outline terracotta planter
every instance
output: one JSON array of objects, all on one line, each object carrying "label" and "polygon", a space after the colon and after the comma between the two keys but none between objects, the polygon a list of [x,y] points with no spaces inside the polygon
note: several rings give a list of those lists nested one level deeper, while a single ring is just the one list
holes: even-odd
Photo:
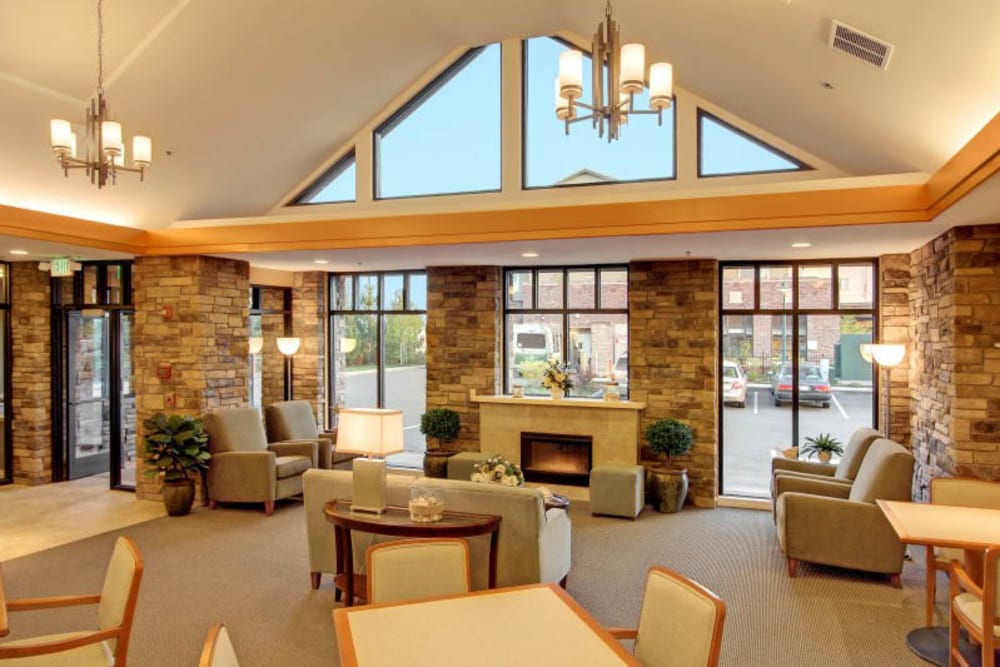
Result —
[{"label": "terracotta planter", "polygon": [[823,450],[818,453],[818,458],[820,462],[825,463],[829,463],[832,458],[832,452],[828,450]]},{"label": "terracotta planter", "polygon": [[679,511],[683,506],[686,499],[688,488],[688,478],[686,469],[677,470],[658,468],[650,468],[647,475],[648,487],[651,505],[658,511],[665,513],[674,513]]},{"label": "terracotta planter", "polygon": [[187,479],[174,482],[164,482],[162,489],[162,496],[164,505],[169,516],[182,516],[189,513],[193,504],[194,494],[194,480]]}]

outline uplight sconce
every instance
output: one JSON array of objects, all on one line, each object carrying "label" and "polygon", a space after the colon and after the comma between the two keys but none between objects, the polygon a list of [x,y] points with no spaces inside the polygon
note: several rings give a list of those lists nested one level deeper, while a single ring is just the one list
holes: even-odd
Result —
[{"label": "uplight sconce", "polygon": [[284,400],[293,400],[293,363],[292,358],[299,350],[301,343],[301,339],[297,337],[280,337],[276,339],[278,350],[284,355],[285,361],[285,369]]}]

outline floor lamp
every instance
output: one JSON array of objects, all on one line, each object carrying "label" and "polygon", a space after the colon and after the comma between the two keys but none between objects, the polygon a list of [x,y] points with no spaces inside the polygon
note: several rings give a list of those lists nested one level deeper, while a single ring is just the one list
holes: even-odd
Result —
[{"label": "floor lamp", "polygon": [[285,365],[284,400],[288,401],[293,399],[293,365],[292,358],[297,352],[301,344],[301,339],[297,337],[279,337],[276,340],[279,351],[284,355]]},{"label": "floor lamp", "polygon": [[901,344],[872,344],[862,347],[862,355],[865,356],[865,347],[873,361],[878,364],[882,372],[886,389],[883,413],[883,431],[886,438],[890,438],[890,398],[891,392],[890,388],[889,369],[901,363],[905,355],[905,346]]}]

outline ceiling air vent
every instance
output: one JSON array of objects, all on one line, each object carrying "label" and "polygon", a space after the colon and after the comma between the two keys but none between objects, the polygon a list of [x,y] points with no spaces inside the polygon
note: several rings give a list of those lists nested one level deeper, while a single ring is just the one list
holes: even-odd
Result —
[{"label": "ceiling air vent", "polygon": [[885,70],[887,66],[894,47],[890,44],[838,21],[833,20],[829,41],[829,46],[835,50],[840,51],[855,58]]}]

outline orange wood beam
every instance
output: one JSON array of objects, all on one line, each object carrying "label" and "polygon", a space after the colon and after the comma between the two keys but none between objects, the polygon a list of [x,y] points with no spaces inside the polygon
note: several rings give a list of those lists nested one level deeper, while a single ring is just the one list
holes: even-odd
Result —
[{"label": "orange wood beam", "polygon": [[71,217],[9,206],[0,205],[0,234],[18,237],[114,251],[130,254],[144,254],[147,249],[147,232],[143,230],[97,222]]},{"label": "orange wood beam", "polygon": [[1000,113],[998,113],[968,142],[951,158],[929,178],[926,184],[928,200],[928,209],[934,217],[947,209],[1000,169]]}]

